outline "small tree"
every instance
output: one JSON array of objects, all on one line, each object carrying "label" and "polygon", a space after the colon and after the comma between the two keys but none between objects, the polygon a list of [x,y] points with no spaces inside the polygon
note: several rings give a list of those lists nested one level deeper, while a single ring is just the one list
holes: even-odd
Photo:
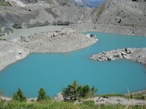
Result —
[{"label": "small tree", "polygon": [[20,101],[20,102],[25,101],[26,101],[26,98],[23,93],[21,89],[19,88],[17,92],[13,94],[13,100]]},{"label": "small tree", "polygon": [[38,93],[37,101],[46,100],[47,98],[45,90],[42,88],[41,88]]},{"label": "small tree", "polygon": [[75,80],[73,83],[68,85],[69,86],[62,91],[63,96],[66,101],[72,101],[79,100],[81,98],[89,97],[90,96],[94,96],[95,92],[96,92],[96,88],[94,88],[94,86],[90,89],[91,88],[87,85],[83,86],[79,85],[78,84]]},{"label": "small tree", "polygon": [[77,82],[75,80],[73,83],[68,85],[68,87],[63,90],[63,95],[65,100],[68,101],[72,101],[77,100],[78,96],[79,98],[78,88],[79,86]]},{"label": "small tree", "polygon": [[78,98],[81,98],[82,97],[83,87],[82,86],[78,86],[77,90],[78,96]]},{"label": "small tree", "polygon": [[83,98],[89,96],[91,91],[90,92],[90,87],[88,85],[84,85],[86,86],[83,86],[82,91],[82,96]]}]

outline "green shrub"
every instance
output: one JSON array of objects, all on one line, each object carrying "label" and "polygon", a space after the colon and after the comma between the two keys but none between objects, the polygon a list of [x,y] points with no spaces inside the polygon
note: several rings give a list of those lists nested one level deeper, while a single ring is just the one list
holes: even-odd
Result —
[{"label": "green shrub", "polygon": [[21,101],[26,101],[26,98],[20,88],[19,88],[17,92],[13,94],[13,100],[23,102]]},{"label": "green shrub", "polygon": [[50,100],[50,97],[46,95],[46,93],[44,89],[42,88],[41,88],[38,93],[37,101],[39,101]]},{"label": "green shrub", "polygon": [[82,86],[80,85],[75,81],[73,83],[68,85],[68,87],[63,89],[62,92],[63,96],[66,102],[67,101],[73,101],[81,99],[79,98],[93,97],[97,90],[96,89],[94,86],[91,88],[87,85]]},{"label": "green shrub", "polygon": [[138,95],[133,98],[136,99],[145,100],[145,96],[143,95]]},{"label": "green shrub", "polygon": [[107,104],[98,105],[94,104],[94,101],[86,101],[80,104],[75,104],[72,102],[59,102],[52,100],[48,100],[50,101],[34,102],[21,102],[17,101],[5,102],[0,102],[0,109],[146,109],[146,105],[130,105],[132,106],[128,105],[124,106],[125,105],[105,105]]},{"label": "green shrub", "polygon": [[11,6],[9,2],[7,2],[4,0],[0,0],[0,6]]}]

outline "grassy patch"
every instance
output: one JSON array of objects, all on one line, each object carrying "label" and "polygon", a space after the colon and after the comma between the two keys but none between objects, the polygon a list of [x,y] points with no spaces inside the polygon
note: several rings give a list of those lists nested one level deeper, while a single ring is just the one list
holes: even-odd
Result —
[{"label": "grassy patch", "polygon": [[98,17],[102,14],[105,9],[105,4],[103,4],[98,8],[98,12],[96,16]]},{"label": "grassy patch", "polygon": [[4,0],[0,0],[0,6],[11,6],[9,2],[7,2]]},{"label": "grassy patch", "polygon": [[146,95],[142,94],[130,94],[126,96],[129,96],[129,98],[134,99],[142,100],[146,100]]},{"label": "grassy patch", "polygon": [[101,95],[98,96],[105,98],[118,96],[119,97],[123,97],[127,98],[127,95],[121,94],[105,94]]},{"label": "grassy patch", "polygon": [[129,106],[117,105],[95,105],[93,101],[88,101],[84,102],[81,104],[76,104],[73,102],[59,102],[52,100],[46,100],[48,101],[38,102],[19,102],[13,101],[9,102],[3,101],[5,102],[0,102],[0,109],[146,109],[146,106],[142,105]]}]

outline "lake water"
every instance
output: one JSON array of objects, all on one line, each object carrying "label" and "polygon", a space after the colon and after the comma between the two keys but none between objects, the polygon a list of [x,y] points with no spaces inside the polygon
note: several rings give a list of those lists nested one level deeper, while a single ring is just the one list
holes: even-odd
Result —
[{"label": "lake water", "polygon": [[129,89],[130,92],[146,89],[146,69],[143,65],[133,62],[125,60],[114,61],[110,62],[102,62],[92,61],[89,57],[94,54],[98,53],[101,51],[105,51],[119,48],[132,47],[136,48],[137,47],[146,47],[146,37],[126,36],[110,34],[98,33],[93,33],[96,34],[99,40],[99,42],[87,48],[67,53],[53,54],[32,54],[24,59],[13,64],[7,67],[7,68],[0,72],[0,88],[2,91],[4,96],[12,96],[14,92],[16,92],[18,88],[21,88],[24,93],[27,97],[36,97],[38,91],[42,86],[46,90],[47,94],[52,97],[59,92],[65,87],[69,84],[76,80],[80,84],[84,85],[87,84],[92,87],[94,85],[98,90],[97,94],[116,93],[127,93]]}]

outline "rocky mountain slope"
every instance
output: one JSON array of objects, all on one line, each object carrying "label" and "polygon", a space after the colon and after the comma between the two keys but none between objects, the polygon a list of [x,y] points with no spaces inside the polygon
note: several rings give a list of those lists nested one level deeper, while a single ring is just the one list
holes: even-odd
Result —
[{"label": "rocky mountain slope", "polygon": [[[73,28],[80,28],[80,30],[81,31],[91,31],[102,32],[127,35],[131,35],[146,36],[146,1],[144,0],[106,0],[106,2],[91,11],[91,13],[86,16],[83,20],[83,22],[80,26],[80,24],[72,25]],[[78,31],[79,29],[75,29]]]},{"label": "rocky mountain slope", "polygon": [[81,23],[85,16],[90,14],[92,10],[86,7],[82,7],[81,9],[81,6],[94,6],[101,3],[102,0],[92,0],[93,3],[94,1],[94,5],[88,0],[1,0],[0,3],[0,35],[4,35],[6,33],[13,32],[11,31],[15,28],[26,28],[38,26],[49,25],[67,25],[72,24]]},{"label": "rocky mountain slope", "polygon": [[98,8],[94,10],[94,12],[92,14],[92,20],[93,22],[98,24],[113,25],[121,26],[142,27],[146,27],[146,0],[106,0],[108,1],[104,4],[98,9]]},{"label": "rocky mountain slope", "polygon": [[[67,25],[73,23],[77,23],[81,21],[85,16],[87,14],[91,12],[91,9],[87,8],[81,8],[71,3],[72,2],[74,1],[69,0],[64,1],[58,0],[42,0],[44,1],[38,0],[6,0],[5,4],[7,3],[11,5],[12,6],[6,6],[8,7],[2,6],[0,8],[0,31],[1,35],[5,33],[6,32],[12,31],[13,28],[27,28],[36,26],[49,25]],[[4,5],[4,0],[3,3]],[[69,5],[70,4],[72,5]]]},{"label": "rocky mountain slope", "polygon": [[[9,32],[13,30],[13,28],[26,28],[38,26],[49,25],[60,25],[79,24],[83,24],[87,23],[88,27],[92,29],[96,28],[102,32],[103,29],[100,29],[101,25],[106,28],[113,26],[116,28],[121,27],[125,29],[129,27],[133,29],[126,30],[134,34],[139,33],[143,33],[146,26],[146,0],[105,0],[107,1],[95,9],[86,7],[81,7],[81,5],[86,6],[91,6],[90,4],[98,3],[97,4],[104,2],[101,0],[97,0],[99,2],[95,2],[96,0],[90,0],[93,2],[92,3],[87,0],[1,0],[0,5],[0,17],[0,35],[2,35]],[[113,29],[108,32],[114,32],[114,27]],[[87,25],[82,27],[87,28]],[[146,34],[141,34],[144,35]]]}]

